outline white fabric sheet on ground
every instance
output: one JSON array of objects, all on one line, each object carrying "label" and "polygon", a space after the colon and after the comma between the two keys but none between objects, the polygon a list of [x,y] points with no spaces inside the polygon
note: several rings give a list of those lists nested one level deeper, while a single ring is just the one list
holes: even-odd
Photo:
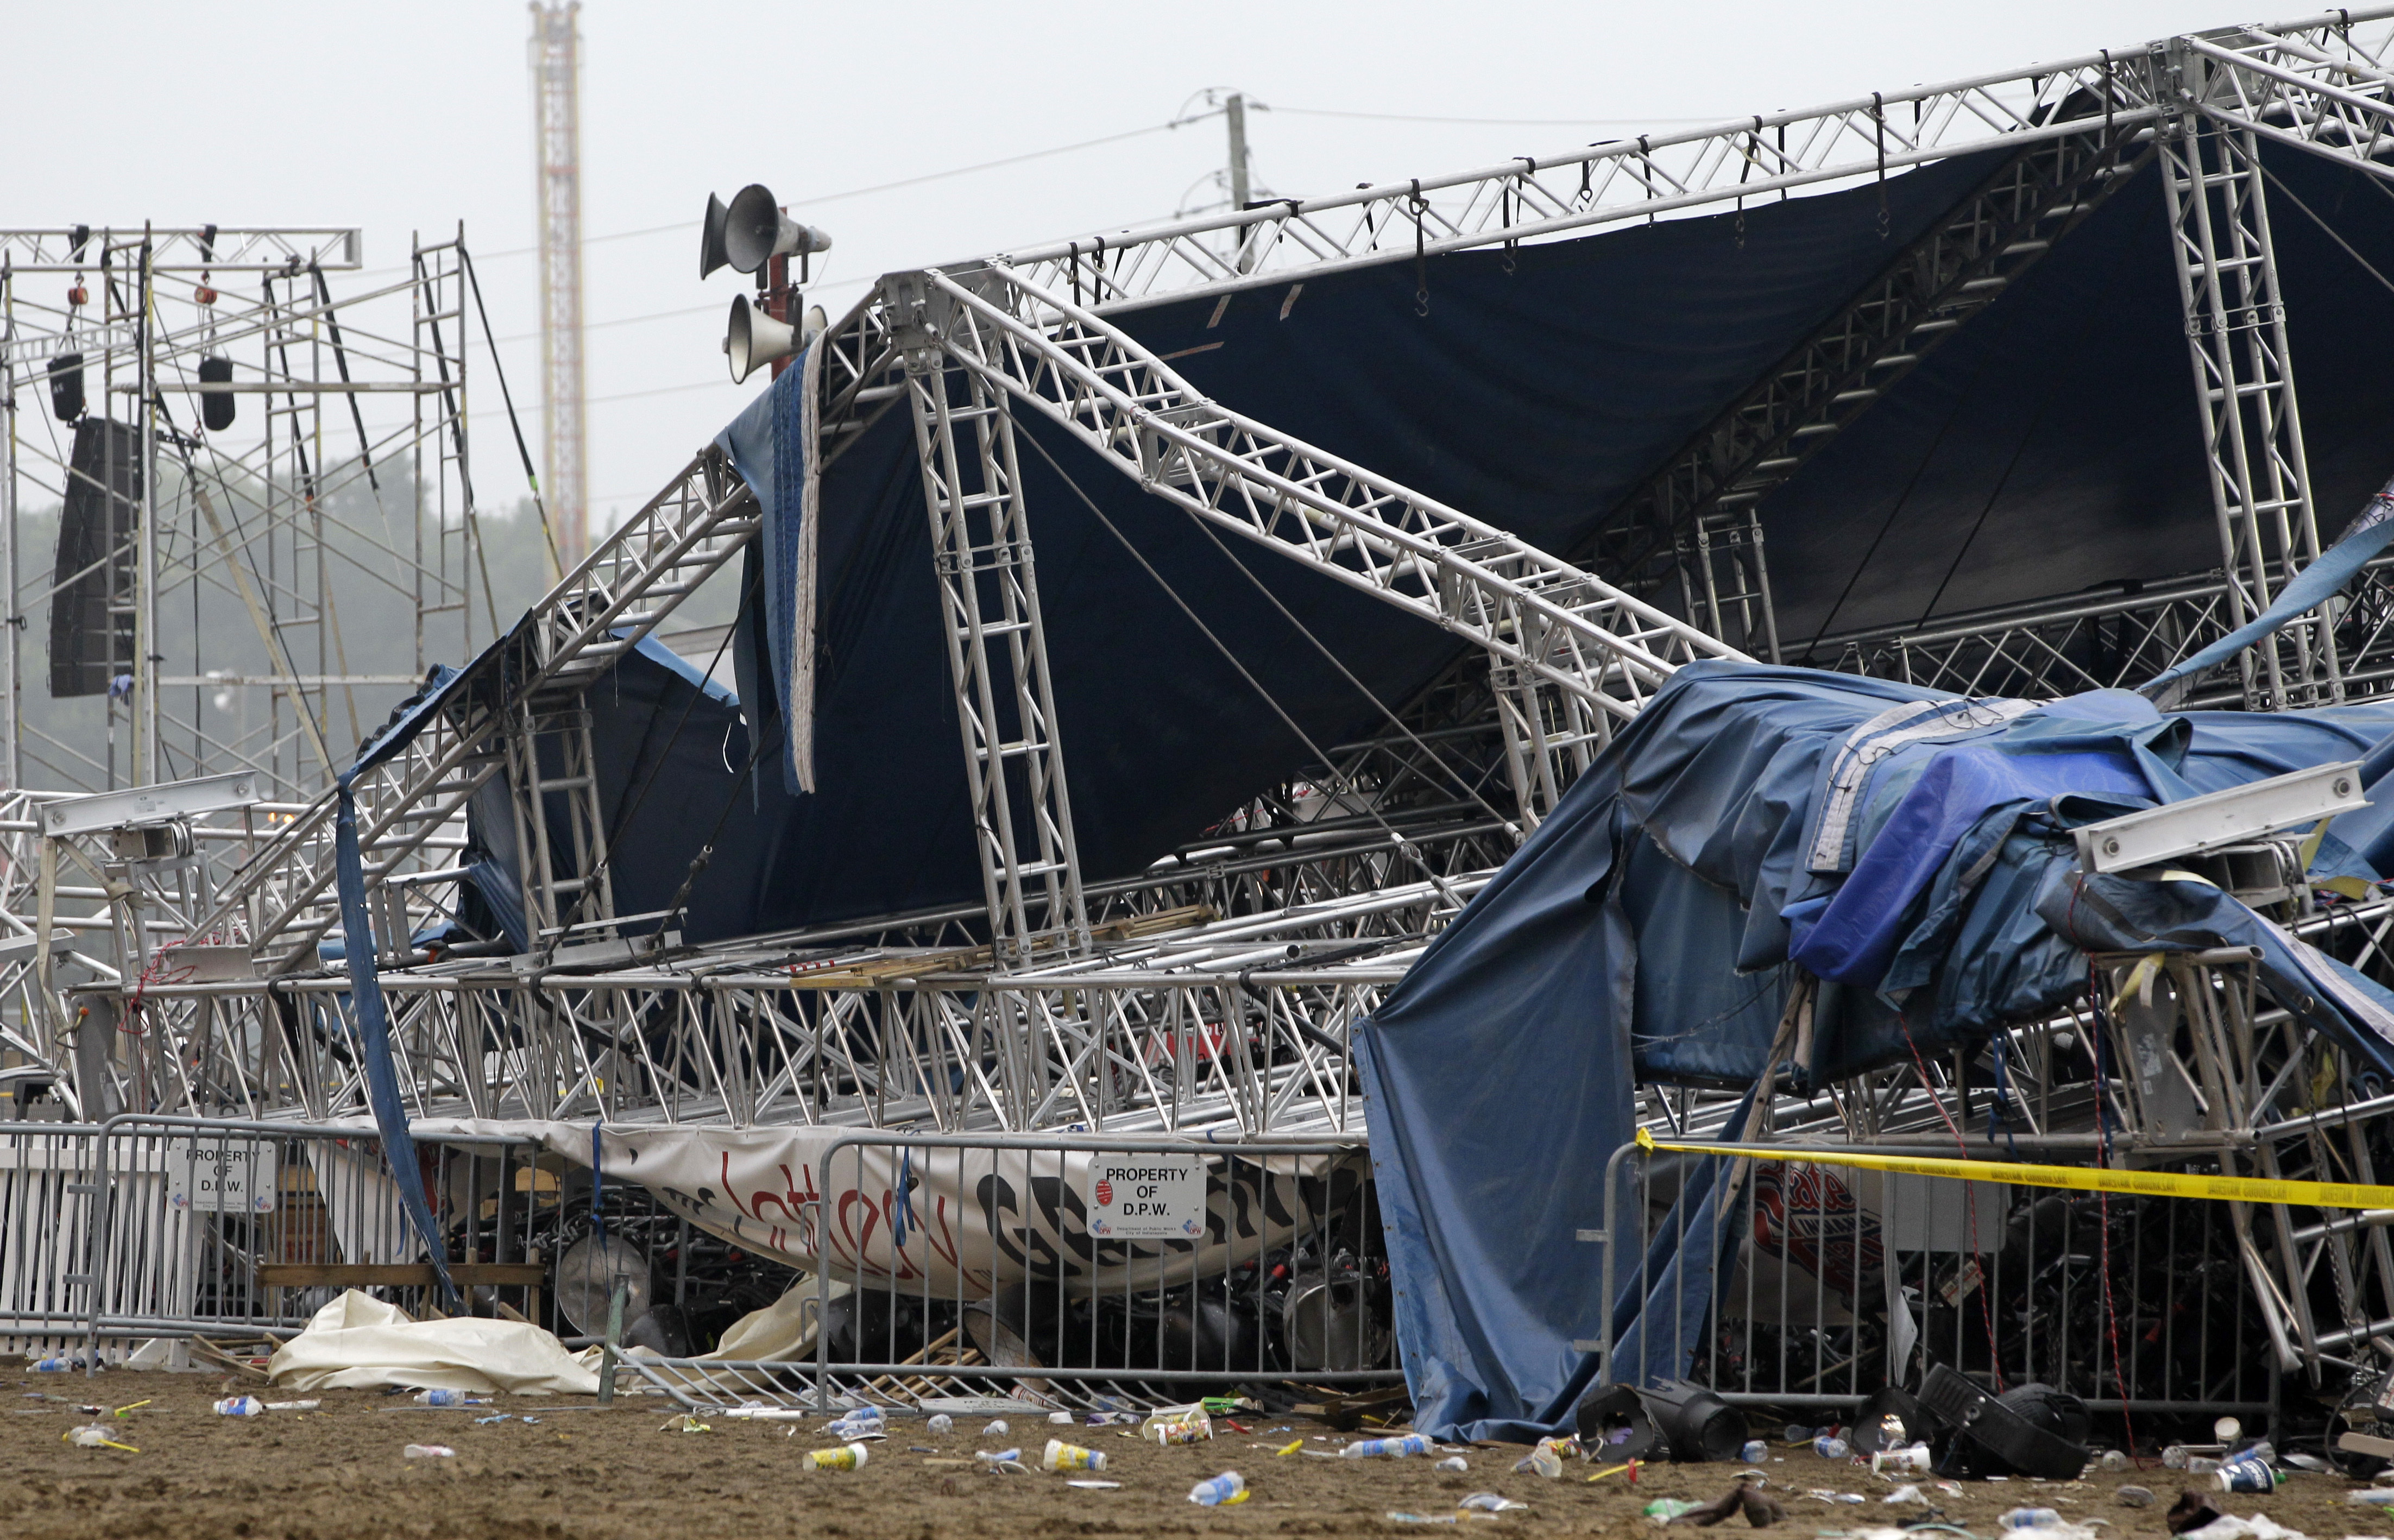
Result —
[{"label": "white fabric sheet on ground", "polygon": [[598,1375],[570,1353],[553,1334],[527,1323],[472,1318],[414,1322],[399,1308],[349,1289],[318,1311],[306,1330],[283,1345],[270,1359],[268,1370],[276,1387],[302,1391],[385,1386],[546,1395],[597,1393]]}]

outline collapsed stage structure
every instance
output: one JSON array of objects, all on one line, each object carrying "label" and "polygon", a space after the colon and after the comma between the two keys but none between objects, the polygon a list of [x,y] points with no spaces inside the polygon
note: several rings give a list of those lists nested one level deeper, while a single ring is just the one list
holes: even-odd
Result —
[{"label": "collapsed stage structure", "polygon": [[[1383,1371],[1388,1290],[1440,1289],[1438,1241],[1397,1225],[1385,1254],[1351,1176],[1368,1121],[1351,1056],[1379,1006],[1661,693],[1743,668],[1801,665],[1871,679],[1886,702],[2041,701],[2147,684],[2233,638],[2232,665],[2187,679],[2187,704],[2268,713],[2346,709],[2394,681],[2382,559],[2331,600],[2246,636],[2322,550],[2318,508],[2359,507],[2387,471],[2382,338],[2394,329],[2394,7],[2188,35],[2021,71],[886,276],[642,508],[492,644],[441,669],[310,797],[245,764],[88,793],[10,792],[0,950],[11,1082],[71,1127],[257,1141],[291,1125],[375,1139],[416,1239],[348,1240],[292,1284],[533,1265],[506,1231],[541,1208],[534,1153],[649,1184],[676,1219],[854,1294],[919,1297],[809,1351],[858,1372],[1070,1380],[1034,1318],[1066,1280],[1135,1293],[1142,1246],[1092,1249],[1078,1182],[1103,1152],[1254,1152],[1254,1183],[1221,1182],[1193,1267],[1318,1278],[1328,1339],[1283,1300],[1276,1368],[1359,1380]],[[1638,1054],[1602,1092],[1645,1123],[1823,1149],[1900,1143],[1987,1111],[1969,1044],[2007,1072],[2005,1148],[2264,1164],[2318,1144],[2328,1100],[2354,1130],[2374,1118],[2325,1026],[2252,1005],[2252,962],[2192,949],[2168,999],[2241,1001],[2239,1024],[2174,1050],[2201,1086],[2199,1154],[2126,1089],[2074,1097],[2047,1127],[2052,1038],[2096,1032],[2073,1007],[1971,1026],[1937,1059],[1876,1047],[1846,1060]],[[2085,1332],[2055,1372],[2138,1406],[2275,1401],[2278,1374],[2346,1374],[2394,1329],[2394,1269],[2381,1229],[2278,1211],[2275,1232],[2230,1244],[2269,1330],[2155,1389]],[[1690,1336],[1673,1366],[1760,1401],[1847,1400],[1913,1352],[1863,1282],[1852,1195],[1835,1244],[1813,1202],[1809,1311],[1743,1317],[1779,1346]],[[104,1155],[51,1162],[43,1208],[71,1244],[46,1274],[11,1253],[6,1313],[23,1328],[129,1337],[199,1319],[126,1252]],[[1449,1421],[1553,1421],[1552,1397],[1610,1367],[1611,1299],[1592,1262],[1534,1375],[1486,1344]],[[2017,1341],[1953,1303],[1995,1295],[1978,1237],[1909,1245],[1881,1228],[1950,1308],[1933,1354],[2002,1374]],[[2382,979],[2389,902],[2360,867],[2332,914],[2274,868],[2285,918]],[[732,691],[658,643],[659,629],[709,579],[739,584]],[[1578,1189],[1537,1220],[1638,1268],[1609,1169],[1532,1173]],[[1001,1216],[972,1150],[1054,1157],[1044,1214]],[[1176,1310],[1221,1352],[1158,1379],[1244,1366],[1192,1270]],[[1790,1024],[1802,968],[1771,958],[1738,1007]],[[460,1190],[408,1153],[410,1138],[456,1152],[514,1151]],[[978,1214],[980,1261],[927,1258],[953,1205]],[[242,1322],[290,1324],[280,1284],[237,1291]],[[1408,1336],[1415,1391],[1459,1372]],[[455,1217],[492,1203],[497,1241],[459,1240]],[[284,1267],[219,1235],[210,1266]],[[1538,1150],[1493,1127],[1469,1139],[1519,1163]],[[684,1395],[770,1392],[691,1371]],[[463,294],[428,304],[454,326],[462,387]],[[1383,1189],[1419,1171],[1378,1150]]]}]

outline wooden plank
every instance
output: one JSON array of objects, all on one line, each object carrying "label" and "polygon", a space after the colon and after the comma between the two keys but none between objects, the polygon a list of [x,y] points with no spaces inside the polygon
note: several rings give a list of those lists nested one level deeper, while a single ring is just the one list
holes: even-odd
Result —
[{"label": "wooden plank", "polygon": [[2349,1431],[2346,1431],[2339,1437],[2338,1447],[2340,1451],[2379,1457],[2394,1457],[2394,1440]]},{"label": "wooden plank", "polygon": [[[256,1270],[259,1283],[270,1287],[433,1287],[437,1282],[429,1263],[385,1265],[366,1264],[301,1264],[260,1263]],[[540,1287],[546,1284],[547,1270],[546,1263],[459,1263],[449,1264],[450,1278],[459,1286]]]}]

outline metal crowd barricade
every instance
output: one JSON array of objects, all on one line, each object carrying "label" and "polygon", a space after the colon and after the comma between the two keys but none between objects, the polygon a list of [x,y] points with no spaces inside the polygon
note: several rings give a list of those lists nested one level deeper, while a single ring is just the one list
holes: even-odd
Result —
[{"label": "metal crowd barricade", "polygon": [[[206,1336],[256,1340],[294,1336],[327,1300],[350,1286],[382,1293],[418,1311],[438,1299],[432,1268],[401,1207],[375,1130],[126,1112],[99,1125],[0,1123],[0,1346],[18,1351],[86,1349],[94,1363],[134,1338]],[[533,1169],[521,1144],[495,1140],[418,1147],[455,1284],[539,1320],[548,1269],[533,1241],[541,1187],[516,1176]]]},{"label": "metal crowd barricade", "polygon": [[[1809,1162],[1785,1145],[1771,1158],[1720,1163],[1745,1167],[1730,1226],[1707,1248],[1703,1219],[1676,1200],[1703,1156],[1663,1152],[1638,1162],[1635,1141],[1617,1149],[1605,1168],[1604,1229],[1580,1235],[1602,1246],[1601,1299],[1640,1301],[1642,1318],[1617,1344],[1610,1308],[1586,1347],[1600,1353],[1606,1381],[1690,1377],[1734,1404],[1849,1408],[1889,1383],[1917,1388],[1932,1365],[1948,1364],[1992,1389],[2037,1380],[2080,1396],[2095,1413],[2265,1413],[2277,1402],[2278,1363],[2244,1303],[2247,1280],[2225,1203],[2098,1194],[1875,1172]],[[1699,1288],[1673,1288],[1673,1261],[1702,1275]],[[1912,1146],[1877,1153],[1923,1154]]]},{"label": "metal crowd barricade", "polygon": [[[633,1368],[687,1406],[718,1411],[740,1404],[817,1409],[869,1402],[897,1407],[1004,1401],[1053,1409],[1134,1411],[1255,1386],[1318,1387],[1331,1393],[1399,1383],[1390,1286],[1368,1157],[1360,1139],[1291,1138],[1214,1143],[1185,1138],[1098,1135],[955,1136],[862,1131],[827,1148],[820,1171],[804,1172],[795,1250],[819,1257],[806,1340],[783,1362],[633,1358]],[[1197,1232],[1162,1239],[1137,1232],[1193,1225]]]}]

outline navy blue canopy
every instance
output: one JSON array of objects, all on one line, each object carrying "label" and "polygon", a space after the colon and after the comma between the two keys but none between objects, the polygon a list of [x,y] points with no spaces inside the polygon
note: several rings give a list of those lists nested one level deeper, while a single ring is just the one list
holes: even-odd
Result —
[{"label": "navy blue canopy", "polygon": [[[1199,388],[1240,410],[1558,551],[1573,551],[1638,482],[1991,170],[1984,156],[1890,178],[1884,230],[1876,190],[1757,204],[1739,213],[1610,230],[1577,240],[1431,258],[1424,317],[1411,264],[1307,277],[1301,284],[1155,306],[1117,319]],[[1782,633],[1797,653],[1814,633],[2114,582],[2151,581],[2219,561],[2158,180],[2150,167],[1765,505]],[[1327,664],[1256,587],[1265,585],[1386,704],[1402,704],[1457,655],[1454,638],[1269,552],[1231,540],[1236,564],[1195,524],[1045,423],[1021,413],[1022,465],[1083,868],[1094,879],[1131,875],[1304,765],[1303,745],[1164,591],[1179,595],[1317,743],[1347,742],[1382,729],[1380,710]],[[795,370],[725,430],[724,441],[766,506],[770,525],[749,602],[742,694],[751,720],[780,737],[780,691],[748,681],[789,678],[792,646],[814,648],[816,794],[800,797],[768,752],[732,826],[766,870],[752,913],[720,915],[735,933],[977,901],[980,892],[911,423],[901,403],[821,469],[816,625],[798,641],[787,586],[798,541]],[[2384,479],[2394,401],[2379,386],[2394,299],[2288,203],[2276,231],[2327,533]],[[2394,265],[2394,202],[2337,169],[2295,153],[2271,162],[2286,185],[2382,267]],[[638,816],[710,822],[722,796],[699,783],[647,803]],[[743,762],[717,737],[694,770],[729,776]],[[1093,500],[1164,585],[1088,511]]]},{"label": "navy blue canopy", "polygon": [[[2394,1083],[2394,996],[2285,934],[2207,883],[2083,876],[2069,831],[2085,822],[2364,754],[2394,731],[2394,702],[2287,714],[2162,713],[2138,694],[2104,691],[2033,706],[1803,669],[1703,663],[1681,669],[1394,990],[1365,1032],[1362,1056],[1406,1368],[1424,1428],[1456,1436],[1514,1436],[1564,1421],[1593,1364],[1572,1343],[1597,1338],[1608,1306],[1647,1379],[1684,1374],[1708,1300],[1679,1301],[1666,1340],[1639,1327],[1640,1300],[1605,1301],[1581,1229],[1603,1225],[1601,1173],[1634,1130],[1634,1086],[1654,1081],[1752,1086],[1763,1073],[1798,968],[1820,980],[1809,1053],[1791,1065],[1800,1088],[2058,1010],[2085,987],[2086,952],[2259,946],[2262,982],[2282,1005],[2345,1044],[2365,1083]],[[2313,875],[2374,880],[2353,851],[2374,847],[2387,815],[2377,807],[2339,819]],[[1664,1288],[1706,1288],[1710,1269],[1688,1265]]]}]

